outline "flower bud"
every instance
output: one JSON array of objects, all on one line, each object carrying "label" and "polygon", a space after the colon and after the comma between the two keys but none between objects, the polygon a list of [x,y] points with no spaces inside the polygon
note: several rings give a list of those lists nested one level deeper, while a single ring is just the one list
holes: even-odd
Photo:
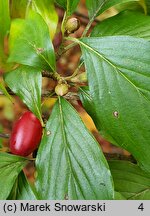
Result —
[{"label": "flower bud", "polygon": [[72,18],[68,19],[66,23],[66,27],[64,28],[66,28],[66,32],[69,34],[73,33],[79,29],[80,25],[80,21],[78,19],[74,17],[75,18]]},{"label": "flower bud", "polygon": [[55,88],[55,92],[58,96],[62,96],[68,93],[68,85],[66,84],[58,84]]}]

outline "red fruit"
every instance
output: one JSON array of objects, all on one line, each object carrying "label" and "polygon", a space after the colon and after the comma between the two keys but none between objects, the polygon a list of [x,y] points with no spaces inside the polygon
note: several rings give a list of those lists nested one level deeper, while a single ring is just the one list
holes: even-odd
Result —
[{"label": "red fruit", "polygon": [[12,133],[10,139],[10,149],[12,153],[18,155],[22,156],[26,156],[33,152],[37,147],[40,142],[42,135],[42,126],[39,120],[32,112],[28,111],[27,110],[22,116],[15,124],[13,128]]}]

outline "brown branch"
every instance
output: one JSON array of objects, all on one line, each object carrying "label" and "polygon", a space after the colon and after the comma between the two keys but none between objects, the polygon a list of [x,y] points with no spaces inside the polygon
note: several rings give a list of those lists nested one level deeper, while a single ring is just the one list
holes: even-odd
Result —
[{"label": "brown branch", "polygon": [[58,80],[61,79],[61,76],[56,72],[42,71],[42,77],[45,77],[50,78],[54,80]]},{"label": "brown branch", "polygon": [[77,93],[75,92],[68,92],[65,96],[64,94],[64,98],[67,100],[74,100],[75,101],[79,100],[79,97]]},{"label": "brown branch", "polygon": [[0,138],[4,138],[8,139],[10,136],[11,135],[7,134],[0,133]]},{"label": "brown branch", "polygon": [[46,71],[42,71],[42,77],[45,77],[54,79],[53,72]]},{"label": "brown branch", "polygon": [[122,160],[129,161],[133,163],[137,163],[133,156],[132,155],[128,156],[115,153],[111,154],[112,153],[104,153],[105,156],[107,160]]},{"label": "brown branch", "polygon": [[[59,74],[55,72],[55,73],[47,71],[42,71],[42,77],[45,77],[50,78],[54,80],[56,80],[60,79],[60,75]],[[6,87],[7,92],[11,95],[17,95],[12,91],[11,90],[9,87]],[[51,92],[46,92],[48,93],[43,93],[43,95],[41,96],[45,97],[45,95],[49,96],[49,94],[53,93]],[[1,91],[0,91],[0,95],[6,95]]]},{"label": "brown branch", "polygon": [[[54,95],[54,92],[50,91],[46,91],[42,93],[42,97],[50,97],[50,95]],[[15,93],[10,90],[8,90],[9,94],[13,96],[17,96]],[[0,91],[0,96],[3,95],[4,95],[4,93]]]}]

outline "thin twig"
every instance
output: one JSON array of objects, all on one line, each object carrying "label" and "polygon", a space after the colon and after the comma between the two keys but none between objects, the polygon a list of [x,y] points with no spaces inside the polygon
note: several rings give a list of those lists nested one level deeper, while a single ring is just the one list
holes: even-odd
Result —
[{"label": "thin twig", "polygon": [[86,36],[89,30],[97,15],[100,10],[106,2],[105,0],[98,8],[95,12],[93,16],[90,20],[85,29],[84,32],[83,32],[81,37],[82,37]]},{"label": "thin twig", "polygon": [[[69,50],[69,49],[74,48],[72,47],[79,45],[75,42],[74,42],[70,44],[65,47],[66,46],[60,45],[60,47],[59,51],[58,51],[56,56],[56,60],[60,60],[59,59],[61,56],[63,54]],[[67,40],[67,37],[64,38]]]},{"label": "thin twig", "polygon": [[[57,96],[54,91],[46,91],[44,92],[43,90],[41,97],[44,98],[49,97],[54,98],[58,97]],[[78,97],[77,93],[73,92],[70,92],[64,96],[65,98],[71,100],[76,100],[74,99],[79,100],[79,95]],[[17,95],[13,92],[9,90],[9,94],[15,96]],[[4,95],[1,91],[0,94],[0,95]]]},{"label": "thin twig", "polygon": [[72,75],[68,76],[69,77],[64,77],[65,80],[70,80],[76,76],[76,74],[77,76],[79,72],[81,67],[82,66],[84,62],[82,61],[78,66]]},{"label": "thin twig", "polygon": [[[64,44],[64,38],[63,40],[60,46],[56,56],[56,60],[58,60],[61,56],[63,54],[69,50],[70,49],[77,45],[77,44],[78,43],[74,42],[65,47]],[[100,21],[96,19],[97,14],[101,8],[105,3],[105,0],[102,4],[97,10],[89,22],[88,22],[86,27],[84,31],[83,32],[81,37],[87,36],[86,35],[91,26],[94,21],[97,22],[98,22]],[[84,18],[86,17],[87,20],[88,18],[89,17],[84,16]],[[67,39],[67,37],[65,37],[66,41]],[[79,12],[78,15],[81,15]],[[82,16],[83,18],[83,15]]]},{"label": "thin twig", "polygon": [[133,163],[137,163],[135,159],[134,159],[132,155],[128,156],[115,153],[111,154],[112,153],[104,153],[105,156],[107,160],[122,160],[129,161]]},{"label": "thin twig", "polygon": [[10,136],[11,135],[7,134],[0,133],[0,138],[4,138],[8,139]]},{"label": "thin twig", "polygon": [[42,71],[42,77],[52,78],[54,80],[59,80],[61,78],[60,75],[56,72]]},{"label": "thin twig", "polygon": [[[51,97],[51,95],[54,95],[53,91],[47,91],[42,93],[42,97]],[[17,96],[15,93],[10,90],[7,89],[7,90],[9,93],[9,94],[13,96]],[[0,91],[0,97],[2,95],[3,97],[4,93]]]}]

